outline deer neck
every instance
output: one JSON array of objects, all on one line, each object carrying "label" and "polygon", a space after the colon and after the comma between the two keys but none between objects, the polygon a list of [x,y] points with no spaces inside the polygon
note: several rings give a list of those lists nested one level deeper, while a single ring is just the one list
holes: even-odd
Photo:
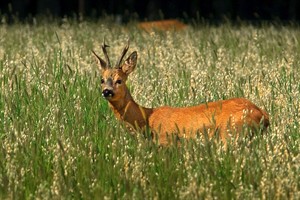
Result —
[{"label": "deer neck", "polygon": [[117,118],[122,121],[124,121],[129,124],[130,124],[130,126],[136,130],[140,130],[146,128],[144,127],[148,125],[148,120],[154,109],[150,108],[146,108],[139,105],[134,101],[128,89],[126,87],[126,93],[124,99],[119,100],[115,101],[109,101],[109,104]]}]

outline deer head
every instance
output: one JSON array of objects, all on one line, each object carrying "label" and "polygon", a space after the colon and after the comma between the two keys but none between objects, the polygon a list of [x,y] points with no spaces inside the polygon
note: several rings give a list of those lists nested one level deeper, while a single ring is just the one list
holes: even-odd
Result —
[{"label": "deer head", "polygon": [[102,75],[101,81],[102,95],[106,99],[111,102],[120,100],[125,98],[125,97],[128,92],[126,85],[126,81],[128,76],[135,68],[137,61],[137,52],[135,51],[127,58],[122,65],[122,61],[127,52],[129,47],[129,43],[125,46],[117,63],[115,67],[112,67],[107,53],[107,49],[108,45],[106,45],[104,41],[102,48],[105,57],[105,61],[101,58],[92,50],[93,53],[98,61],[98,65]]}]

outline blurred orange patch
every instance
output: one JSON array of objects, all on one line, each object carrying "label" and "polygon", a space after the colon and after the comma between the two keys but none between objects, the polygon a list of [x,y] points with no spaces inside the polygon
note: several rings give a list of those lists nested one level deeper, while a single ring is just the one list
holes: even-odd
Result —
[{"label": "blurred orange patch", "polygon": [[148,32],[154,31],[157,30],[161,31],[176,30],[174,31],[182,30],[188,27],[187,26],[187,25],[179,21],[174,19],[169,19],[171,20],[162,20],[156,21],[142,22],[138,24],[138,27]]}]

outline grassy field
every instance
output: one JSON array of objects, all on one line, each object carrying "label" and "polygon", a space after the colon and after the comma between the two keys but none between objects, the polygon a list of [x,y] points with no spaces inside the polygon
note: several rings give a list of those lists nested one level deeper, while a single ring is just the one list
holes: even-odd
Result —
[{"label": "grassy field", "polygon": [[[300,72],[300,30],[298,26],[279,26],[265,25],[258,27],[248,25],[236,26],[225,24],[218,26],[202,25],[191,27],[181,32],[147,33],[137,29],[134,23],[122,27],[114,24],[107,20],[96,22],[77,22],[65,20],[61,23],[46,23],[37,21],[35,25],[21,24],[8,25],[3,22],[0,27],[0,199],[300,199]],[[116,120],[99,90],[100,78],[95,61],[91,53],[92,48],[102,55],[100,47],[104,37],[110,46],[109,53],[114,64],[129,37],[131,41],[130,51],[137,50],[139,58],[136,71],[129,76],[128,84],[135,100],[143,106],[154,107],[163,105],[188,106],[206,102],[235,97],[246,97],[269,112],[271,123],[267,135],[257,135],[252,140],[241,138],[237,145],[229,145],[227,149],[222,148],[221,143],[199,139],[184,142],[181,147],[160,148],[140,135],[133,136]]]}]

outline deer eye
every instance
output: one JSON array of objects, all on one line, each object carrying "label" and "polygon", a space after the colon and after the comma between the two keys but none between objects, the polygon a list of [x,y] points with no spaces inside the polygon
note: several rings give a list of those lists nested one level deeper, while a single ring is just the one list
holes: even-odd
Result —
[{"label": "deer eye", "polygon": [[102,85],[104,83],[104,79],[102,77],[101,82]]},{"label": "deer eye", "polygon": [[121,84],[122,82],[122,80],[118,80],[117,79],[116,84]]}]

